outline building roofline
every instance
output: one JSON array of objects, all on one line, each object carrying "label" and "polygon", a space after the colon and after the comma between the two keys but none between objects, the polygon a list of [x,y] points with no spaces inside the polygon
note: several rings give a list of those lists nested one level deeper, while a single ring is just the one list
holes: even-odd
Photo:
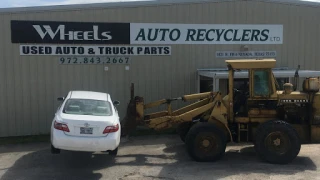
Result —
[{"label": "building roofline", "polygon": [[52,11],[77,10],[93,9],[110,8],[119,8],[124,7],[124,8],[148,6],[169,5],[182,4],[191,3],[195,3],[200,4],[198,3],[215,2],[221,2],[244,1],[252,1],[259,2],[274,3],[285,4],[302,5],[307,6],[320,7],[320,2],[314,2],[302,0],[174,0],[176,1],[170,0],[138,0],[136,1],[131,1],[111,2],[97,3],[85,4],[81,4],[59,5],[36,6],[28,7],[22,7],[4,8],[0,8],[0,13],[16,13],[29,12]]},{"label": "building roofline", "polygon": [[167,5],[183,4],[188,3],[195,3],[214,2],[218,2],[237,1],[235,0],[174,0],[176,1],[170,0],[138,0],[134,1],[129,1],[113,2],[95,3],[81,4],[59,5],[51,5],[41,6],[25,7],[1,8],[0,9],[0,13],[7,13],[5,12],[12,13],[26,12],[47,11],[57,11],[70,10],[91,9],[112,8],[119,8],[123,7],[124,8],[148,6]]},{"label": "building roofline", "polygon": [[307,6],[316,7],[320,7],[320,1],[317,2],[308,0],[248,0],[251,1],[258,1],[265,2],[274,3],[283,4],[300,5]]}]

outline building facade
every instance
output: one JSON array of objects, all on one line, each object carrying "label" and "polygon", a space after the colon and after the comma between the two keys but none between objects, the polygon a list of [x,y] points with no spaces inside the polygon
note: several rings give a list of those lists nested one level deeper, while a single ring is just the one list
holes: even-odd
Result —
[{"label": "building facade", "polygon": [[[55,111],[59,105],[57,97],[64,96],[71,90],[90,90],[110,93],[113,100],[122,102],[118,108],[121,120],[124,116],[127,104],[130,98],[130,84],[135,83],[135,94],[144,97],[146,102],[188,94],[206,90],[210,87],[210,79],[199,76],[198,69],[213,69],[226,68],[224,60],[239,58],[277,58],[277,68],[287,67],[292,70],[301,64],[301,69],[312,70],[319,70],[320,48],[320,23],[317,19],[320,15],[319,3],[309,3],[300,1],[234,0],[181,0],[173,2],[165,1],[106,3],[102,4],[0,9],[0,63],[0,92],[1,96],[0,107],[0,137],[44,134],[48,134]],[[178,102],[173,104],[173,109],[181,106]],[[220,85],[222,90],[225,82],[221,81]]]}]

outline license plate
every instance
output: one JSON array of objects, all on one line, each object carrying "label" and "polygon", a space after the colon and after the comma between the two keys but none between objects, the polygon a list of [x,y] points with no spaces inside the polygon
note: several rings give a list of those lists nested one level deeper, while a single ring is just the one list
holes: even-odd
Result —
[{"label": "license plate", "polygon": [[80,127],[80,134],[92,134],[93,128]]}]

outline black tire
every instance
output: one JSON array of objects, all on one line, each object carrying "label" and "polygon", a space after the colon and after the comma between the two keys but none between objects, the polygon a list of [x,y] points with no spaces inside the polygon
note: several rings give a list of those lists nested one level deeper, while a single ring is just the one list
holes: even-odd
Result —
[{"label": "black tire", "polygon": [[118,147],[114,150],[109,151],[109,155],[114,156],[116,156],[118,152]]},{"label": "black tire", "polygon": [[183,142],[185,142],[186,136],[188,132],[192,125],[192,123],[186,122],[181,124],[180,124],[177,129],[177,133],[179,134],[180,138]]},{"label": "black tire", "polygon": [[[226,147],[227,139],[226,135],[224,134],[222,130],[215,126],[214,124],[206,122],[199,122],[192,126],[187,134],[186,139],[186,145],[188,153],[195,161],[201,162],[205,162],[214,161],[218,160],[224,156]],[[205,146],[205,142],[208,143],[206,148]]]},{"label": "black tire", "polygon": [[60,149],[55,148],[51,143],[51,153],[54,154],[60,154]]},{"label": "black tire", "polygon": [[278,120],[272,120],[274,121],[269,121],[260,125],[257,131],[255,142],[255,150],[261,159],[267,162],[274,164],[288,164],[296,158],[299,153],[301,148],[301,144],[299,136],[295,129],[291,125],[284,121]]}]

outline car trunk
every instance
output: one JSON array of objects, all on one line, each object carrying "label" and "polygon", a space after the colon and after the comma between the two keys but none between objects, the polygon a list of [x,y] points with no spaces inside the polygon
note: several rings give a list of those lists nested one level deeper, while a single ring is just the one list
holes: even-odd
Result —
[{"label": "car trunk", "polygon": [[112,126],[115,120],[114,116],[101,116],[81,115],[73,115],[64,114],[60,116],[62,120],[62,122],[66,123],[68,127],[70,132],[63,132],[66,134],[72,136],[97,137],[106,136],[107,136],[107,134],[103,134],[104,129],[108,126]]}]

